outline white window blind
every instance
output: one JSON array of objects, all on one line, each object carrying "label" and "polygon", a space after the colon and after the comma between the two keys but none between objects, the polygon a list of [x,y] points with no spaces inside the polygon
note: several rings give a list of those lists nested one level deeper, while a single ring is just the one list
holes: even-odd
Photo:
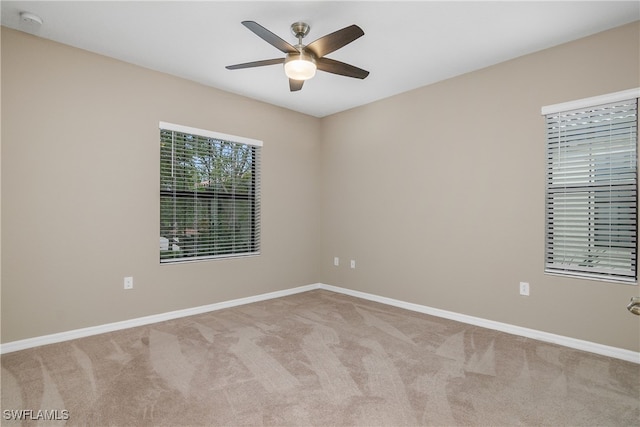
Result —
[{"label": "white window blind", "polygon": [[161,122],[160,129],[160,263],[188,261],[213,258],[244,256],[258,254],[260,249],[260,158],[261,142],[254,140]]},{"label": "white window blind", "polygon": [[547,142],[546,222],[545,268],[546,272],[616,281],[635,282],[637,278],[637,97],[614,102],[565,111],[554,111],[546,114]]}]

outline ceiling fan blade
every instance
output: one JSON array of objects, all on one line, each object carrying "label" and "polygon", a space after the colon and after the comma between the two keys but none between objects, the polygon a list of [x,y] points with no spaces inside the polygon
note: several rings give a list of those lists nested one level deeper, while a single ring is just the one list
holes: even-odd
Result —
[{"label": "ceiling fan blade", "polygon": [[352,25],[322,37],[310,43],[310,44],[305,47],[310,50],[319,58],[332,52],[350,43],[360,37],[364,35],[364,33],[362,29],[356,25]]},{"label": "ceiling fan blade", "polygon": [[304,83],[304,80],[299,80],[289,79],[290,92],[291,91],[292,92],[301,90]]},{"label": "ceiling fan blade", "polygon": [[369,74],[369,72],[349,64],[327,58],[319,58],[316,62],[317,69],[327,72],[344,76],[362,79],[366,78]]},{"label": "ceiling fan blade", "polygon": [[253,32],[261,38],[284,53],[295,53],[299,51],[292,45],[275,34],[271,32],[257,23],[253,21],[243,21],[242,24]]},{"label": "ceiling fan blade", "polygon": [[278,58],[274,59],[264,60],[250,62],[246,63],[231,65],[224,67],[227,69],[232,70],[249,68],[265,66],[271,65],[280,64],[284,63],[284,58]]}]

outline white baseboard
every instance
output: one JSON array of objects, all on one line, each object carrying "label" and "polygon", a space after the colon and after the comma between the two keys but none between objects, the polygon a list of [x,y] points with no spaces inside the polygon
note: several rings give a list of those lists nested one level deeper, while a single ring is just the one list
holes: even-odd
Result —
[{"label": "white baseboard", "polygon": [[640,352],[633,351],[577,339],[513,325],[471,316],[402,301],[367,293],[330,285],[320,284],[319,288],[376,302],[426,314],[448,319],[485,328],[555,344],[640,364]]},{"label": "white baseboard", "polygon": [[628,350],[595,343],[485,319],[439,309],[349,289],[320,283],[309,285],[243,298],[148,316],[91,327],[79,329],[6,343],[0,345],[0,355],[21,350],[70,340],[179,318],[286,296],[318,289],[322,289],[380,303],[477,326],[547,342],[640,364],[640,353]]},{"label": "white baseboard", "polygon": [[0,345],[0,354],[8,353],[39,346],[61,342],[84,337],[165,321],[204,313],[266,300],[282,297],[308,291],[319,288],[320,284],[314,284],[243,298],[217,303],[137,318],[91,327],[84,328],[11,342]]}]

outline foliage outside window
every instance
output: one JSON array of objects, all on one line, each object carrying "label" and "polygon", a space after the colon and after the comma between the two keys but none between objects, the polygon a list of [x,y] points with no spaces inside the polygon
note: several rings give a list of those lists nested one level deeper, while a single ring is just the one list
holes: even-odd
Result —
[{"label": "foliage outside window", "polygon": [[547,133],[546,217],[545,271],[550,273],[632,283],[637,279],[637,89],[562,105],[542,108],[546,117]]},{"label": "foliage outside window", "polygon": [[160,122],[160,263],[187,261],[202,259],[254,255],[259,253],[260,245],[260,156],[261,142],[253,140]]}]

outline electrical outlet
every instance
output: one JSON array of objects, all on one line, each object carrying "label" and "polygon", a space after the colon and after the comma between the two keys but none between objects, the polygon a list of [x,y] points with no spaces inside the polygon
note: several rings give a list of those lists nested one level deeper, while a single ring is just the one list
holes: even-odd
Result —
[{"label": "electrical outlet", "polygon": [[355,269],[356,268],[356,264],[355,260],[351,260],[350,263],[350,267],[351,269]]},{"label": "electrical outlet", "polygon": [[124,289],[126,290],[133,289],[133,277],[125,277],[124,280]]},{"label": "electrical outlet", "polygon": [[339,266],[339,257],[334,257],[334,266]]},{"label": "electrical outlet", "polygon": [[527,296],[529,296],[529,283],[527,282],[520,282],[519,287],[520,291],[520,295]]}]

